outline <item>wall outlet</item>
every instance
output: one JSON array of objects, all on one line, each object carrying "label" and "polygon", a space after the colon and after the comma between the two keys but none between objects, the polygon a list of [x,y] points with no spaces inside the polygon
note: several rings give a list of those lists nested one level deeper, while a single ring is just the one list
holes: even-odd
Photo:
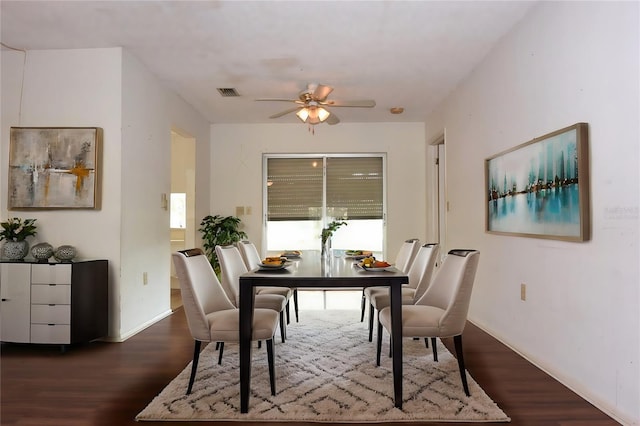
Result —
[{"label": "wall outlet", "polygon": [[148,283],[148,274],[147,272],[143,272],[142,279],[143,277],[143,285],[147,285]]},{"label": "wall outlet", "polygon": [[250,206],[245,206],[245,215],[251,215],[252,213],[252,207]]},{"label": "wall outlet", "polygon": [[521,283],[520,290],[520,297],[522,301],[526,301],[526,285],[525,283]]},{"label": "wall outlet", "polygon": [[235,209],[236,213],[236,217],[239,217],[244,215],[244,206],[237,206]]}]

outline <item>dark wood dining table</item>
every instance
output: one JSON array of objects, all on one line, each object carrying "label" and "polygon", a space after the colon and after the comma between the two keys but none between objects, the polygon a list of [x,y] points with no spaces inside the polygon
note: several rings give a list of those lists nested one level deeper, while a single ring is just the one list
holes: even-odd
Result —
[{"label": "dark wood dining table", "polygon": [[[291,259],[288,267],[277,270],[268,270],[256,269],[240,276],[240,336],[239,349],[241,412],[247,414],[249,406],[251,370],[252,330],[255,287],[262,286],[277,286],[295,288],[316,288],[331,289],[360,288],[374,286],[388,286],[390,290],[390,305],[392,321],[392,338],[394,398],[396,408],[402,408],[402,302],[401,285],[408,283],[408,275],[393,268],[382,271],[364,270],[356,265],[356,261],[348,258],[331,256],[321,257],[319,251],[303,251],[299,259]],[[295,340],[288,340],[286,344],[295,344]]]}]

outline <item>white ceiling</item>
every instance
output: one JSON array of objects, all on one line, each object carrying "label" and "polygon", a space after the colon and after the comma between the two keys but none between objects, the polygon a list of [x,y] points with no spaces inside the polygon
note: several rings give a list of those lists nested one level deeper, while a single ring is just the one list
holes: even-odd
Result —
[{"label": "white ceiling", "polygon": [[[345,122],[420,122],[476,66],[489,51],[527,12],[535,2],[515,1],[158,1],[13,1],[1,0],[1,42],[15,48],[30,50],[43,49],[92,48],[122,46],[136,57],[165,84],[179,94],[213,123],[297,122],[294,113],[273,120],[267,117],[296,105],[282,102],[255,102],[256,97],[294,98],[311,82],[333,86],[334,90],[328,99],[339,100],[375,99],[376,108],[332,108],[332,112]],[[241,97],[221,97],[216,88],[235,88]],[[403,115],[390,115],[389,107],[405,107]]]}]

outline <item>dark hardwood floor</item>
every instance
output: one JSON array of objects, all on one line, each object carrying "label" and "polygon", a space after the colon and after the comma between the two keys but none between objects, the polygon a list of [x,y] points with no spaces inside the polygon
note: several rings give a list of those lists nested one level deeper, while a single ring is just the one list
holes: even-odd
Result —
[{"label": "dark hardwood floor", "polygon": [[178,308],[182,306],[182,301],[181,296],[180,289],[172,288],[170,294],[170,306],[172,311],[174,311],[178,309]]},{"label": "dark hardwood floor", "polygon": [[[122,343],[97,342],[72,348],[65,353],[61,353],[58,347],[31,345],[1,344],[1,404],[0,421],[2,425],[108,426],[137,424],[134,418],[186,365],[191,360],[193,343],[188,330],[183,310],[180,308],[173,314]],[[515,353],[470,323],[464,332],[465,360],[469,371],[486,392],[512,419],[511,424],[521,426],[610,426],[619,424]],[[452,423],[428,423],[429,426],[450,426]],[[143,422],[152,425],[165,425],[167,422]],[[199,425],[203,422],[180,422],[185,425]],[[285,344],[296,344],[292,338]]]}]

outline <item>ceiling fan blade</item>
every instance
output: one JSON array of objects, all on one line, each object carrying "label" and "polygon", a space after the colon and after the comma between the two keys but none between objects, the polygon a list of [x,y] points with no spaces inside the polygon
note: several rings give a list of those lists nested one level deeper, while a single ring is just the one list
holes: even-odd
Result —
[{"label": "ceiling fan blade", "polygon": [[329,116],[325,121],[327,124],[332,125],[338,124],[340,121],[340,119],[332,112]]},{"label": "ceiling fan blade", "polygon": [[366,107],[368,108],[375,107],[376,103],[374,100],[356,100],[344,101],[334,100],[330,100],[322,103],[324,105],[335,107]]},{"label": "ceiling fan blade", "polygon": [[323,85],[318,85],[313,94],[313,98],[318,101],[322,101],[326,100],[327,96],[333,91],[333,88],[329,86]]},{"label": "ceiling fan blade", "polygon": [[294,107],[281,112],[270,116],[271,119],[278,118],[287,114],[297,111],[301,107]]},{"label": "ceiling fan blade", "polygon": [[281,98],[259,98],[254,100],[255,101],[273,101],[290,102],[301,103],[301,101],[297,99]]}]

